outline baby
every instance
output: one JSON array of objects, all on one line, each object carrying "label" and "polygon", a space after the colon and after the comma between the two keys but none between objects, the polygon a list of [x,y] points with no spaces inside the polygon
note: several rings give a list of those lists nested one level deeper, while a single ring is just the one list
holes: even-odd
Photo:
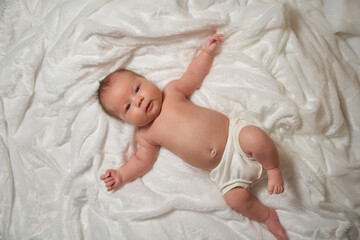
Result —
[{"label": "baby", "polygon": [[169,82],[162,91],[155,85],[143,77],[129,70],[119,70],[112,73],[101,82],[98,92],[100,102],[103,108],[109,115],[139,127],[137,138],[138,147],[135,154],[119,170],[109,169],[100,178],[104,181],[108,191],[112,190],[123,184],[133,181],[148,172],[152,167],[156,159],[161,145],[181,158],[187,163],[193,166],[210,171],[210,177],[224,194],[224,199],[229,206],[246,217],[266,224],[269,230],[278,239],[287,239],[286,234],[279,221],[276,211],[263,205],[258,199],[251,195],[249,189],[260,177],[264,168],[268,176],[268,192],[278,194],[284,192],[284,183],[279,167],[278,153],[274,143],[261,128],[237,118],[230,119],[226,116],[213,110],[195,105],[189,100],[189,96],[200,87],[204,79],[208,74],[213,62],[217,44],[223,41],[223,34],[215,34],[209,38],[200,54],[192,60],[187,69],[180,79]]}]

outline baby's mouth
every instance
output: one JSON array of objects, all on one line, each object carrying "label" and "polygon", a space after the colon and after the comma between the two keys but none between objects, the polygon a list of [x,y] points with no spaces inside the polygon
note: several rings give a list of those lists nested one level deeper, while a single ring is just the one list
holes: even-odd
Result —
[{"label": "baby's mouth", "polygon": [[152,108],[153,104],[151,100],[146,107],[146,112],[149,112]]}]

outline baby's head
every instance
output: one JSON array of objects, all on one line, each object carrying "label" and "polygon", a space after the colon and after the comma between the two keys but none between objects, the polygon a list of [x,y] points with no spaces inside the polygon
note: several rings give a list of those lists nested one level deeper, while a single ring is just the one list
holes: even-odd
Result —
[{"label": "baby's head", "polygon": [[105,79],[101,81],[98,91],[99,102],[107,114],[139,127],[145,126],[153,121],[160,113],[162,105],[162,92],[157,86],[143,77],[129,70],[118,70],[108,75]]}]

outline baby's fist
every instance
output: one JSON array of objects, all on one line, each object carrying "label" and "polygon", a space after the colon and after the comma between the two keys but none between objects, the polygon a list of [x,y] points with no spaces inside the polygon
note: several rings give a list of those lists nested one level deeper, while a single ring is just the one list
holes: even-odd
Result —
[{"label": "baby's fist", "polygon": [[119,171],[118,170],[110,169],[109,169],[101,176],[101,180],[103,180],[107,189],[107,191],[110,191],[114,189],[120,185],[123,182],[122,177]]},{"label": "baby's fist", "polygon": [[210,55],[214,55],[215,53],[218,42],[223,42],[225,41],[221,38],[225,35],[224,34],[220,34],[214,33],[207,41],[204,47],[204,51],[208,54]]}]

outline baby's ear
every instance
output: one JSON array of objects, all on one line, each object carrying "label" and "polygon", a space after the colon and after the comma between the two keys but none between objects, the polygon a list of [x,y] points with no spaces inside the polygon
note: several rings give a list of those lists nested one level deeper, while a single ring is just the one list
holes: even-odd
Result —
[{"label": "baby's ear", "polygon": [[117,120],[122,121],[120,122],[125,122],[123,119],[116,115],[112,113],[110,114],[109,115]]},{"label": "baby's ear", "polygon": [[119,122],[125,123],[125,121],[119,117],[113,114],[107,113],[106,111],[106,115],[112,119],[113,119],[117,121],[121,121]]},{"label": "baby's ear", "polygon": [[111,116],[113,117],[117,120],[123,123],[126,123],[125,120],[124,120],[120,117],[116,115],[115,116]]}]

